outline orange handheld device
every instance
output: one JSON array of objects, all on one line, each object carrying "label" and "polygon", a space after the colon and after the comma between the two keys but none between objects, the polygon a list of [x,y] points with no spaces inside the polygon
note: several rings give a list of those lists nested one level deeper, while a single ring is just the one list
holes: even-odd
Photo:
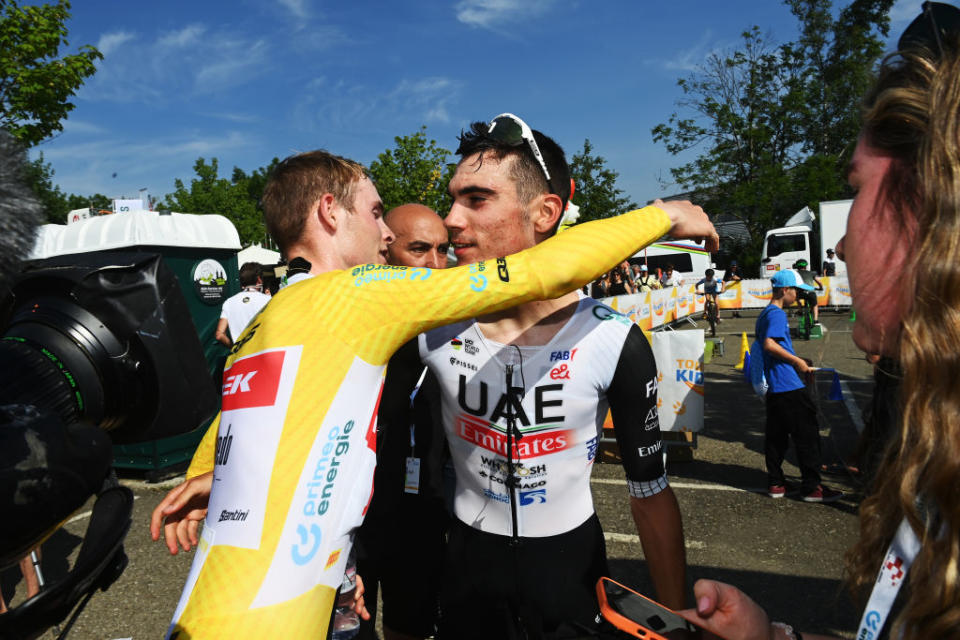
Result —
[{"label": "orange handheld device", "polygon": [[596,588],[602,616],[620,631],[645,640],[704,640],[718,637],[709,634],[703,629],[684,619],[673,611],[638,593],[606,577],[598,579]]}]

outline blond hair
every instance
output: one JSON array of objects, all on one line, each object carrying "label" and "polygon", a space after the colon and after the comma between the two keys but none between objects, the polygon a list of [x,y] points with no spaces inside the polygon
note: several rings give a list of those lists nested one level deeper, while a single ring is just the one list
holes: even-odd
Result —
[{"label": "blond hair", "polygon": [[917,232],[910,245],[915,248],[906,269],[904,313],[896,350],[902,371],[900,430],[887,446],[871,495],[860,506],[860,538],[847,555],[847,580],[858,593],[868,593],[901,520],[906,517],[923,545],[909,572],[909,594],[889,636],[896,637],[901,630],[907,639],[960,637],[960,410],[960,164],[960,56],[952,48],[939,57],[924,51],[905,52],[884,62],[877,83],[865,99],[863,136],[866,143],[893,159],[881,193],[901,215],[915,217]]},{"label": "blond hair", "polygon": [[331,193],[343,208],[352,211],[354,204],[354,192],[356,184],[367,175],[365,168],[357,162],[335,155],[323,150],[316,150],[290,156],[279,163],[272,173],[265,187],[261,202],[267,229],[283,253],[300,238],[306,219],[315,203],[326,193]]}]

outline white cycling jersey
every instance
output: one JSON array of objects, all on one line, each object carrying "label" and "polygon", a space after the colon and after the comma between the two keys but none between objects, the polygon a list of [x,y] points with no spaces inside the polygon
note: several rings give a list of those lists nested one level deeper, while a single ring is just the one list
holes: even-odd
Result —
[{"label": "white cycling jersey", "polygon": [[457,477],[455,511],[458,519],[476,529],[502,535],[513,534],[507,456],[507,365],[513,365],[513,386],[522,389],[517,395],[523,397],[513,411],[522,437],[514,443],[518,536],[541,537],[560,534],[579,526],[594,513],[589,480],[607,410],[611,409],[632,495],[650,496],[666,487],[657,408],[657,371],[651,348],[639,328],[626,317],[590,298],[581,297],[575,314],[546,346],[508,346],[484,338],[474,320],[437,328],[419,337],[420,356],[438,378],[441,388],[444,425]]}]

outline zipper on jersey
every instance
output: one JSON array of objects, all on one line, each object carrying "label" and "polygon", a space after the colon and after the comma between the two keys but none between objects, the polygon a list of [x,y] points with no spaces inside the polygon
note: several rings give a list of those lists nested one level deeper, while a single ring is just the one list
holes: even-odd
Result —
[{"label": "zipper on jersey", "polygon": [[519,544],[518,525],[517,498],[516,491],[518,479],[515,475],[514,462],[514,440],[519,441],[523,436],[516,425],[515,402],[519,402],[517,395],[517,390],[512,383],[514,364],[506,364],[506,390],[507,398],[506,407],[507,429],[507,476],[505,484],[508,489],[509,500],[510,504],[512,529],[511,544],[515,546]]}]

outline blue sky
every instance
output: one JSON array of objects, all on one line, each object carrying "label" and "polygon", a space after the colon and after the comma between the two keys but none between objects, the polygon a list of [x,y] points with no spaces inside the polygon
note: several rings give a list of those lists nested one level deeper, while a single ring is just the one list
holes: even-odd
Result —
[{"label": "blue sky", "polygon": [[[248,171],[296,151],[323,148],[368,164],[392,145],[394,136],[411,134],[426,124],[428,136],[453,151],[458,133],[471,123],[509,110],[557,140],[571,157],[587,139],[620,175],[619,186],[638,203],[664,194],[656,178],[669,179],[669,168],[681,162],[652,141],[650,129],[670,116],[680,93],[675,80],[687,75],[711,53],[737,46],[741,31],[756,23],[779,43],[795,37],[794,19],[776,0],[675,0],[666,3],[647,0],[431,0],[390,2],[309,0],[209,0],[150,2],[74,0],[69,29],[70,48],[94,43],[105,56],[74,100],[76,106],[60,135],[36,148],[55,169],[55,182],[70,193],[136,197],[141,187],[159,198],[172,191],[175,177],[190,182],[196,157],[219,158],[222,177],[238,166]],[[921,0],[898,0],[892,12],[894,38],[918,12]]]}]

